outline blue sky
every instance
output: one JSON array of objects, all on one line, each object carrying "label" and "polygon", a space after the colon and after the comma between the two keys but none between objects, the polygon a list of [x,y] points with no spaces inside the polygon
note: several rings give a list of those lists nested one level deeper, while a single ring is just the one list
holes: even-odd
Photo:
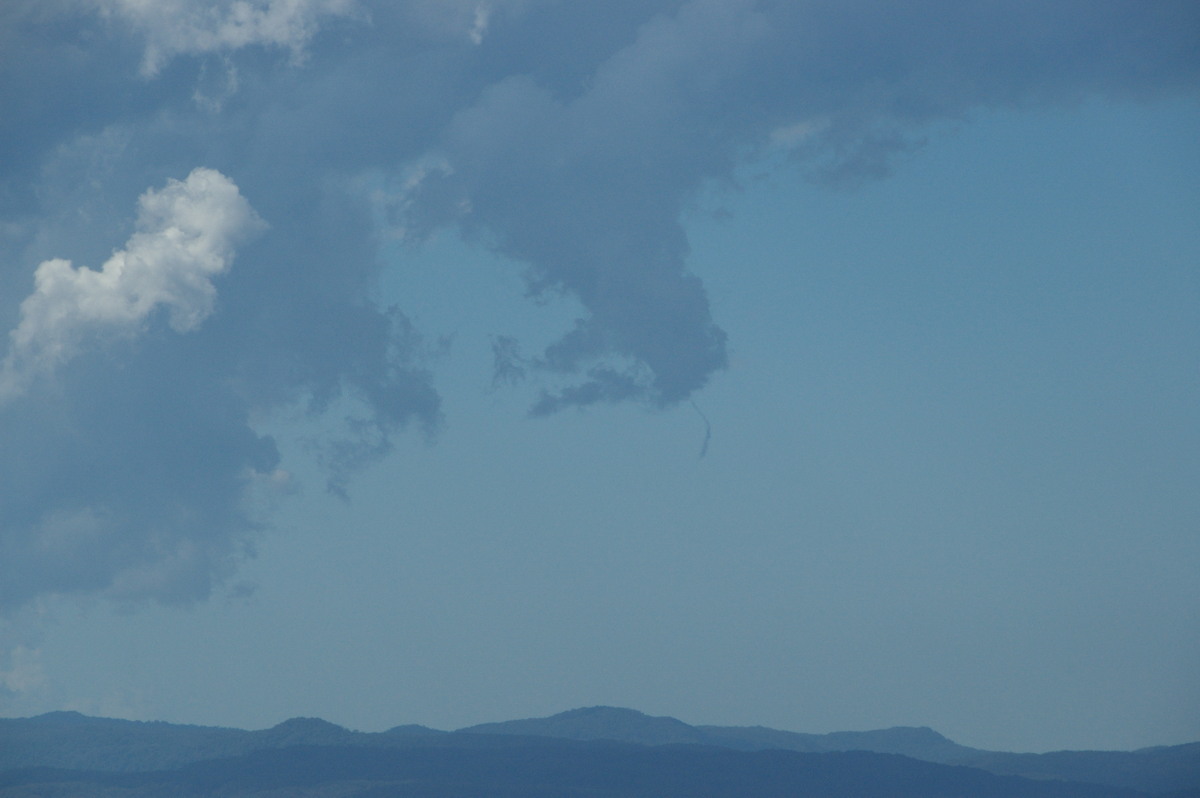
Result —
[{"label": "blue sky", "polygon": [[1135,747],[1200,739],[1200,497],[1200,277],[1197,14],[1189,3],[965,4],[682,2],[612,4],[297,2],[136,4],[16,3],[0,14],[0,152],[0,320],[8,330],[0,392],[0,715],[58,710],[255,728],[304,714],[371,731],[411,721],[446,728],[597,704],[624,705],[697,723],[758,724],[811,732],[926,724],[965,744],[1016,750]]}]

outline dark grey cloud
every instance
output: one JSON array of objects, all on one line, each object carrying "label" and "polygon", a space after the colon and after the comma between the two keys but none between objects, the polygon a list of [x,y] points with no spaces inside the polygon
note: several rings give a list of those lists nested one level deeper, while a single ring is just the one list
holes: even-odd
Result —
[{"label": "dark grey cloud", "polygon": [[[588,404],[634,399],[660,405],[676,404],[700,388],[726,364],[725,335],[713,320],[703,286],[686,268],[687,247],[680,212],[705,184],[732,180],[739,160],[788,149],[812,178],[837,185],[886,176],[894,157],[918,148],[931,122],[962,117],[977,107],[1072,101],[1094,94],[1142,98],[1196,87],[1197,11],[1193,4],[1100,3],[781,3],[717,0],[661,6],[624,45],[596,63],[585,79],[564,86],[533,71],[499,78],[451,120],[434,151],[442,168],[428,174],[405,207],[415,230],[456,222],[467,235],[527,265],[531,295],[568,294],[580,300],[588,314],[533,363],[552,375],[578,375],[583,381],[548,394],[533,408],[536,415]],[[569,40],[576,30],[567,20],[566,31],[550,41]],[[547,59],[562,57],[551,45]]]},{"label": "dark grey cloud", "polygon": [[333,491],[345,492],[354,470],[386,453],[403,427],[437,428],[441,417],[424,341],[401,308],[378,307],[371,295],[379,270],[379,216],[416,239],[445,227],[524,265],[533,300],[575,299],[583,312],[557,342],[527,357],[497,330],[497,378],[532,380],[545,391],[531,410],[536,416],[609,401],[671,406],[688,400],[727,364],[726,341],[700,280],[690,272],[682,213],[707,185],[735,183],[738,165],[784,154],[813,179],[840,184],[881,177],[939,121],[965,119],[976,109],[1073,102],[1093,96],[1142,101],[1195,91],[1200,77],[1200,7],[1189,0],[1053,2],[753,2],[747,0],[408,2],[172,2],[160,4],[15,0],[0,7],[0,322],[16,331],[39,264],[58,257],[97,269],[132,235],[138,197],[204,167],[228,177],[268,227],[238,245],[234,265],[213,278],[213,307],[196,329],[174,329],[166,305],[137,318],[136,334],[94,342],[0,408],[0,607],[15,607],[46,593],[77,592],[184,602],[204,596],[249,553],[265,520],[253,497],[285,478],[274,442],[255,431],[254,419],[297,404],[320,416],[355,408],[352,423],[320,449]]}]

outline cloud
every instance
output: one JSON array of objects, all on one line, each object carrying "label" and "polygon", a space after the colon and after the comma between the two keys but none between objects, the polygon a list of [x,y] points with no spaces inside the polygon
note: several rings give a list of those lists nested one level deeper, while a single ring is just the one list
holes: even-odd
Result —
[{"label": "cloud", "polygon": [[711,169],[730,164],[731,155],[709,129],[690,127],[692,109],[676,101],[694,80],[702,80],[701,53],[716,63],[752,43],[754,22],[733,13],[689,20],[682,30],[664,18],[647,23],[634,43],[599,66],[588,92],[565,102],[527,77],[509,77],[488,88],[477,103],[454,117],[438,152],[451,169],[427,177],[418,188],[416,212],[444,213],[471,234],[490,241],[504,255],[530,264],[530,291],[544,297],[561,291],[577,297],[590,313],[539,358],[539,366],[553,374],[586,373],[586,382],[543,398],[533,412],[541,415],[567,406],[636,399],[667,406],[685,399],[726,363],[725,334],[715,325],[703,286],[686,268],[687,243],[679,217],[683,203]]},{"label": "cloud", "polygon": [[279,459],[272,440],[253,433],[237,398],[206,368],[171,369],[171,360],[181,355],[162,338],[152,337],[133,354],[78,359],[64,368],[55,390],[32,390],[11,402],[3,412],[6,453],[0,468],[0,609],[15,609],[44,594],[99,593],[124,602],[153,598],[168,603],[183,603],[207,596],[214,585],[232,574],[238,560],[253,553],[253,537],[262,524],[247,497],[258,476],[275,470]]},{"label": "cloud", "polygon": [[[120,602],[156,601],[175,604],[201,600],[235,574],[238,563],[251,555],[273,504],[288,484],[274,439],[255,430],[255,421],[298,407],[317,417],[334,409],[355,419],[332,428],[320,445],[334,490],[343,491],[350,474],[390,450],[392,435],[412,421],[430,430],[439,422],[439,399],[422,364],[423,341],[401,312],[375,307],[367,294],[371,270],[369,218],[335,186],[324,192],[271,193],[264,205],[279,224],[263,229],[231,180],[200,170],[190,178],[144,194],[138,232],[98,271],[57,267],[59,280],[21,302],[7,373],[21,385],[0,409],[0,611],[14,611],[50,594],[99,594]],[[63,222],[46,222],[50,240],[71,238],[72,223],[110,227],[112,185],[159,166],[126,161],[127,153],[140,153],[136,140],[97,162],[102,179],[71,188]],[[238,267],[228,268],[234,245],[257,228],[260,235],[238,251]],[[103,136],[80,143],[86,148],[105,147]]]},{"label": "cloud", "polygon": [[[443,41],[467,41],[474,45],[480,45],[487,36],[492,21],[500,16],[517,17],[530,7],[552,5],[563,0],[406,0],[406,2],[392,4],[392,8],[403,16],[408,27],[415,27],[425,35]],[[371,11],[377,11],[381,4],[375,3]]]},{"label": "cloud", "polygon": [[326,18],[354,16],[358,11],[356,0],[211,0],[207,2],[190,2],[186,0],[94,0],[101,11],[130,25],[145,37],[146,47],[141,66],[143,77],[154,77],[174,56],[227,52],[251,46],[258,46],[287,49],[295,63],[303,60],[306,47]]},{"label": "cloud", "polygon": [[[931,123],[962,118],[976,108],[1076,100],[1089,94],[1136,97],[1194,88],[1198,62],[1193,45],[1198,14],[1194,4],[1066,3],[1037,6],[1023,3],[755,2],[748,0],[700,0],[662,4],[630,32],[626,42],[595,62],[584,81],[564,86],[546,70],[501,76],[455,115],[432,152],[446,167],[417,185],[406,206],[411,231],[455,224],[469,237],[529,266],[530,293],[541,298],[567,293],[580,301],[588,314],[532,363],[553,380],[568,379],[566,388],[548,389],[532,410],[540,416],[574,406],[632,400],[660,406],[683,402],[727,364],[726,337],[713,317],[705,288],[687,268],[688,243],[679,219],[690,201],[707,185],[733,182],[739,164],[784,145],[812,179],[845,186],[886,176],[897,158],[920,148]],[[488,40],[501,48],[506,31],[497,30]]]},{"label": "cloud", "polygon": [[[317,449],[333,491],[349,492],[354,472],[390,451],[404,428],[437,429],[442,415],[424,336],[407,315],[423,298],[381,308],[374,291],[386,263],[378,244],[395,230],[416,239],[450,229],[520,265],[534,303],[564,298],[580,312],[552,344],[522,356],[521,342],[494,331],[496,379],[533,387],[535,416],[619,401],[664,408],[690,400],[726,366],[728,342],[702,281],[690,271],[684,215],[709,187],[736,187],[740,168],[763,161],[838,186],[882,177],[923,146],[939,122],[966,120],[980,109],[1195,95],[1200,73],[1195,37],[1200,13],[1192,0],[1064,0],[1056,2],[649,0],[580,3],[549,0],[253,1],[16,0],[0,8],[0,225],[0,326],[14,331],[4,368],[11,398],[0,409],[0,607],[20,606],[48,593],[102,594],[121,600],[197,601],[232,574],[269,520],[257,497],[284,465],[262,422],[298,409],[334,431]],[[170,186],[150,194],[160,206],[111,260],[111,244],[128,238],[128,211],[146,189],[197,164],[231,177],[271,226],[251,240],[248,211],[225,194]],[[757,267],[749,260],[727,264],[733,280]],[[205,224],[182,222],[186,197]],[[379,201],[380,185],[403,186],[395,199]],[[97,271],[69,266],[64,259],[103,264]],[[172,225],[191,243],[173,250]],[[28,293],[33,263],[41,281]]]},{"label": "cloud", "polygon": [[23,645],[17,645],[8,654],[9,663],[8,667],[0,669],[0,693],[19,694],[28,693],[43,688],[48,682],[42,665],[40,649],[31,649]]},{"label": "cloud", "polygon": [[473,44],[477,45],[481,44],[487,31],[491,11],[489,6],[485,4],[478,4],[475,9],[471,28],[468,35]]},{"label": "cloud", "polygon": [[138,332],[154,311],[166,310],[170,327],[180,333],[193,331],[212,312],[217,292],[212,280],[230,267],[236,245],[263,226],[261,221],[230,179],[212,169],[196,168],[183,181],[172,180],[160,191],[149,190],[139,199],[138,232],[97,271],[58,258],[41,263],[34,273],[35,291],[21,303],[19,325],[10,334],[11,346],[0,370],[0,402],[19,391],[38,373],[48,372],[75,355],[84,344]]}]

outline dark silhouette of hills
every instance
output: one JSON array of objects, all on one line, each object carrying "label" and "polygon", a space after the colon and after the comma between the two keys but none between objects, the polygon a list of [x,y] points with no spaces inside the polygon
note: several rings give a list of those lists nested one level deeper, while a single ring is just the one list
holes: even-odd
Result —
[{"label": "dark silhouette of hills", "polygon": [[0,771],[34,767],[125,772],[171,769],[202,760],[234,757],[261,750],[301,745],[328,746],[391,746],[410,738],[444,733],[416,725],[397,727],[382,733],[370,734],[351,731],[323,720],[312,718],[293,718],[267,730],[249,731],[237,729],[89,717],[75,712],[54,712],[35,717],[22,719],[0,719]]},{"label": "dark silhouette of hills", "polygon": [[745,751],[697,746],[655,746],[477,735],[447,735],[461,745],[429,741],[401,748],[299,746],[259,751],[241,757],[200,762],[170,771],[114,774],[43,770],[0,773],[0,796],[7,798],[102,796],[128,798],[266,798],[270,796],[419,796],[423,798],[620,798],[743,798],[750,795],[759,798],[965,798],[1136,798],[1137,793],[1110,787],[1000,776],[972,768],[946,766],[894,755],[865,752],[805,753],[779,750]]},{"label": "dark silhouette of hills", "polygon": [[1040,754],[1023,754],[988,752],[963,760],[963,764],[1001,774],[1017,774],[1031,778],[1055,778],[1133,787],[1151,793],[1164,793],[1174,791],[1200,798],[1200,742],[1185,745],[1154,747],[1131,752],[1107,751],[1063,751]]},{"label": "dark silhouette of hills", "polygon": [[[1045,754],[990,752],[959,745],[926,727],[815,735],[755,727],[692,726],[674,718],[649,716],[630,709],[592,706],[548,717],[485,724],[449,733],[409,724],[378,733],[355,732],[316,718],[295,718],[260,731],[93,718],[66,711],[29,718],[0,720],[0,797],[206,795],[259,795],[263,791],[296,787],[281,784],[287,772],[310,773],[314,781],[304,783],[302,795],[393,795],[396,780],[406,783],[404,795],[466,795],[769,795],[779,785],[810,777],[816,780],[797,794],[811,795],[1112,796],[1152,795],[1200,798],[1200,743],[1123,752],[1068,751]],[[704,773],[712,762],[724,763],[733,780],[700,786],[669,770],[677,766]],[[601,763],[625,775],[611,783],[583,778]],[[454,772],[483,774],[490,767],[498,781],[478,777],[456,786],[447,781]],[[886,792],[873,792],[875,779],[900,779]],[[306,766],[294,759],[302,749],[312,759]],[[353,778],[348,774],[360,764],[366,769]],[[912,785],[914,792],[897,791],[898,785]],[[734,781],[749,791],[733,791]],[[847,788],[831,793],[836,782]]]},{"label": "dark silhouette of hills", "polygon": [[782,749],[812,753],[858,750],[902,755],[929,762],[977,767],[994,773],[1034,778],[1082,781],[1154,792],[1200,788],[1200,743],[1142,749],[1134,752],[1089,751],[1066,751],[1041,754],[1023,754],[987,751],[959,745],[928,727],[898,727],[874,731],[809,734],[754,727],[691,726],[673,718],[649,716],[635,710],[609,707],[592,707],[567,711],[550,717],[485,724],[461,730],[470,733],[531,735],[581,740],[612,740],[652,745],[688,743],[748,750]]},{"label": "dark silhouette of hills", "polygon": [[958,745],[931,729],[906,727],[864,732],[843,732],[821,735],[783,731],[761,727],[692,726],[673,718],[649,716],[635,710],[602,706],[571,710],[549,717],[484,724],[467,728],[460,731],[474,733],[531,735],[583,740],[606,739],[653,745],[690,743],[725,747],[743,750],[785,749],[812,753],[854,750],[895,753],[933,762],[951,763],[985,752]]},{"label": "dark silhouette of hills", "polygon": [[464,728],[459,732],[549,737],[579,740],[611,740],[649,745],[682,744],[721,744],[699,728],[670,717],[653,717],[631,709],[598,706],[571,710],[548,717],[490,723]]}]

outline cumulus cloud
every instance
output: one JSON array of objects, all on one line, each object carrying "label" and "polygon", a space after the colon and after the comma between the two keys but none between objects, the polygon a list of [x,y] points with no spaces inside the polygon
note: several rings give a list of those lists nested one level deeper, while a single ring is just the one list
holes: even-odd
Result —
[{"label": "cumulus cloud", "polygon": [[[735,186],[740,166],[786,153],[797,174],[839,186],[880,177],[923,144],[938,121],[965,120],[978,109],[1194,94],[1200,82],[1199,13],[1193,0],[1062,0],[1054,3],[863,0],[613,0],[601,4],[541,0],[163,0],[15,0],[0,11],[0,188],[0,323],[14,332],[4,369],[20,386],[0,413],[0,606],[15,606],[56,591],[185,602],[206,596],[250,553],[264,520],[253,498],[286,467],[260,420],[296,407],[328,422],[350,417],[320,451],[334,491],[350,491],[353,472],[390,451],[402,427],[437,428],[441,414],[423,336],[407,315],[422,297],[405,297],[406,308],[380,307],[372,291],[386,265],[377,244],[396,230],[416,239],[449,229],[520,264],[535,303],[565,297],[580,316],[539,352],[495,330],[495,380],[533,386],[535,416],[616,401],[671,407],[691,400],[727,363],[727,340],[702,282],[689,268],[685,210],[708,186]],[[272,228],[239,246],[236,269],[225,257],[252,226],[227,193],[202,191],[227,217],[197,199],[195,215],[213,222],[204,236],[187,233],[181,185],[152,193],[159,206],[119,254],[104,262],[137,195],[198,163],[232,176]],[[94,271],[53,260],[66,254],[103,266]],[[396,199],[377,201],[379,185],[402,186]],[[29,296],[29,267],[39,262],[39,282]],[[755,269],[747,262],[728,264],[732,274]],[[29,380],[51,367],[55,380]]]},{"label": "cumulus cloud", "polygon": [[[373,306],[364,277],[371,269],[369,217],[355,215],[358,204],[343,205],[341,191],[273,193],[265,203],[280,224],[266,230],[232,181],[211,170],[197,170],[186,180],[143,194],[137,232],[99,271],[56,266],[21,305],[6,368],[11,391],[0,413],[0,611],[15,610],[47,594],[99,594],[121,602],[186,603],[204,598],[234,575],[238,563],[252,554],[271,507],[291,487],[273,439],[253,427],[275,409],[301,407],[313,414],[353,412],[354,420],[321,444],[333,488],[341,490],[350,473],[389,451],[392,435],[412,420],[430,429],[437,424],[439,399],[421,362],[423,343],[402,313]],[[108,185],[100,181],[69,197],[96,197],[66,216],[78,224],[96,218],[107,229]],[[139,173],[122,148],[100,173],[118,184],[128,169]],[[239,241],[239,268],[229,265]],[[71,230],[66,223],[49,226],[51,232]],[[32,379],[53,367],[53,379]]]},{"label": "cumulus cloud", "polygon": [[212,280],[230,267],[236,245],[263,225],[231,179],[212,169],[196,168],[182,181],[172,179],[162,190],[148,190],[140,199],[136,233],[96,271],[58,258],[41,263],[34,273],[35,291],[20,304],[20,323],[10,334],[11,346],[0,370],[0,401],[18,392],[34,375],[51,370],[73,356],[86,342],[135,333],[156,310],[166,310],[170,327],[179,333],[194,331],[213,309],[217,291]]}]

